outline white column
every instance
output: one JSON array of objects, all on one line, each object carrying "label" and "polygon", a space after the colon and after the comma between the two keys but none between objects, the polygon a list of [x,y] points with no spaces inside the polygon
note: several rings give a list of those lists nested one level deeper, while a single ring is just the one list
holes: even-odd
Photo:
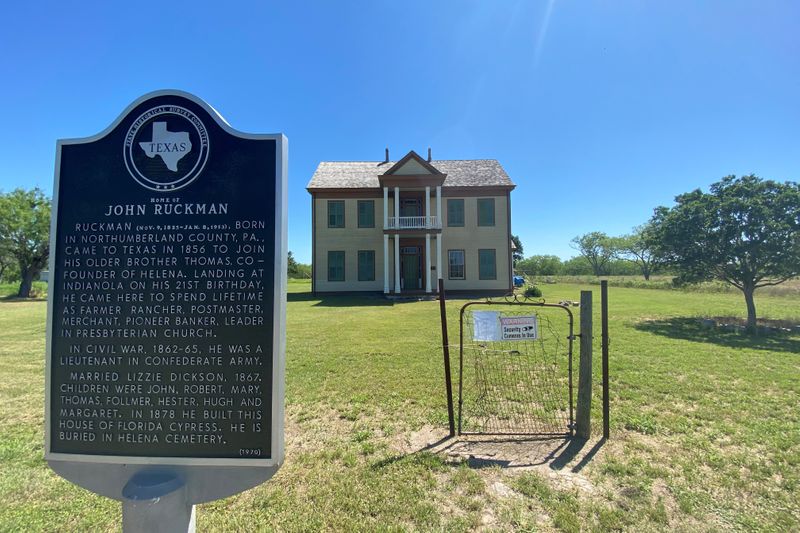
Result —
[{"label": "white column", "polygon": [[400,277],[400,253],[399,238],[399,234],[394,234],[394,265],[395,281],[394,286],[395,290],[395,294],[400,294],[401,290]]},{"label": "white column", "polygon": [[395,229],[399,229],[400,227],[399,219],[400,215],[400,204],[399,191],[399,187],[394,187],[394,216],[396,221],[395,225]]},{"label": "white column", "polygon": [[389,273],[388,238],[388,234],[384,234],[383,239],[384,277],[384,293],[389,294]]},{"label": "white column", "polygon": [[386,229],[388,221],[388,187],[384,186],[383,189],[383,228]]},{"label": "white column", "polygon": [[436,215],[438,218],[440,228],[442,228],[442,232],[437,234],[436,242],[437,264],[436,262],[437,274],[437,279],[443,279],[444,266],[442,260],[442,241],[444,222],[443,223],[444,217],[442,209],[442,201],[441,186],[436,186]]},{"label": "white column", "polygon": [[430,186],[425,186],[425,213],[426,219],[425,223],[427,229],[430,227],[430,190]]},{"label": "white column", "polygon": [[426,247],[425,252],[426,258],[425,289],[426,293],[431,293],[431,254],[430,237],[430,233],[426,233],[425,238],[425,245]]},{"label": "white column", "polygon": [[443,274],[444,266],[442,262],[442,248],[441,243],[442,237],[442,233],[437,234],[436,242],[437,264],[436,263],[437,273],[437,279],[443,279]]},{"label": "white column", "polygon": [[[441,186],[436,186],[436,215],[439,221],[440,227],[443,227],[442,198],[441,200]],[[437,264],[437,270],[439,265]]]}]

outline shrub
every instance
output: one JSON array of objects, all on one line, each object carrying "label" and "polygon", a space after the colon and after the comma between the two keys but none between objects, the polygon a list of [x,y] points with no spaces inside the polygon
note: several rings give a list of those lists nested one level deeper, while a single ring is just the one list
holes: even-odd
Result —
[{"label": "shrub", "polygon": [[542,297],[542,291],[536,285],[530,285],[525,288],[524,292],[524,296],[531,298],[538,297]]}]

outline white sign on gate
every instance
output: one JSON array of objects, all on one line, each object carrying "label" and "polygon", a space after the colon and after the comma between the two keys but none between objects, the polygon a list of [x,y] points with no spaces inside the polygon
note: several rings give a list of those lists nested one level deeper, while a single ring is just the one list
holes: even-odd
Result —
[{"label": "white sign on gate", "polygon": [[473,316],[474,327],[473,340],[480,341],[509,341],[534,340],[538,338],[538,324],[536,315],[526,316],[502,316],[498,311],[474,311]]},{"label": "white sign on gate", "polygon": [[474,329],[473,334],[473,340],[478,341],[497,341],[501,340],[500,336],[499,319],[499,313],[494,311],[475,311],[473,314]]},{"label": "white sign on gate", "polygon": [[501,339],[510,341],[519,340],[534,340],[538,338],[537,316],[534,315],[530,316],[500,317]]}]

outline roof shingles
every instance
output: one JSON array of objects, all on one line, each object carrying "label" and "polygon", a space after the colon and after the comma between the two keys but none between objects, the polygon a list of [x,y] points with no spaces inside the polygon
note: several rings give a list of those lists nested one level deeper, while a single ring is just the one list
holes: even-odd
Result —
[{"label": "roof shingles", "polygon": [[[351,162],[321,162],[315,172],[307,186],[307,190],[333,189],[380,188],[379,177],[393,166],[395,162]],[[435,160],[430,163],[442,173],[447,175],[442,187],[516,187],[498,161],[489,159],[481,160]]]}]

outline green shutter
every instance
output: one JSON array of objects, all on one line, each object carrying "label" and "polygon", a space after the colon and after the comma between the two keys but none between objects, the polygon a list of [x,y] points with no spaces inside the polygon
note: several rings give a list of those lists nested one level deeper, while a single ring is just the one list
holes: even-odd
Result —
[{"label": "green shutter", "polygon": [[358,228],[372,228],[375,226],[374,221],[374,200],[367,200],[365,201],[358,201]]},{"label": "green shutter", "polygon": [[328,251],[328,281],[345,281],[345,251]]},{"label": "green shutter", "polygon": [[453,227],[464,227],[464,199],[447,199],[447,225]]},{"label": "green shutter", "polygon": [[375,281],[375,250],[362,250],[358,252],[358,281]]},{"label": "green shutter", "polygon": [[328,228],[345,228],[344,211],[344,201],[340,200],[328,200]]},{"label": "green shutter", "polygon": [[496,253],[494,249],[481,249],[479,252],[479,279],[484,280],[491,280],[496,279]]},{"label": "green shutter", "polygon": [[494,198],[480,198],[478,201],[478,226],[495,226],[495,207]]}]

